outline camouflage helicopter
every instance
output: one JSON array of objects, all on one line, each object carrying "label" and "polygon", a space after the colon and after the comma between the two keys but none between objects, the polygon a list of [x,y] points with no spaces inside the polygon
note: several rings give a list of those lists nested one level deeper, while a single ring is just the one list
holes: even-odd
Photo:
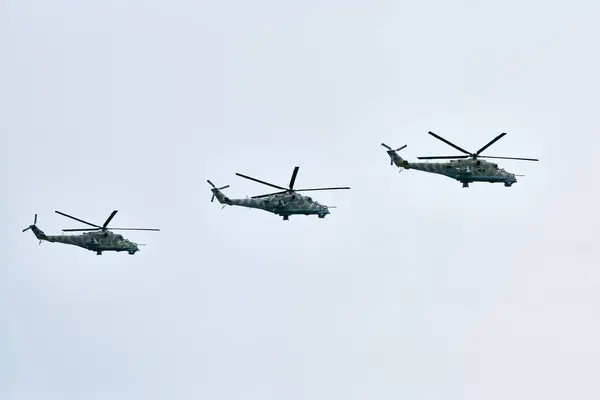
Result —
[{"label": "camouflage helicopter", "polygon": [[34,223],[22,231],[24,232],[31,229],[36,237],[40,240],[40,245],[43,241],[52,242],[56,242],[80,247],[91,251],[95,251],[97,255],[101,255],[103,251],[117,251],[115,252],[127,251],[130,255],[134,255],[142,244],[132,242],[125,238],[121,235],[110,232],[110,230],[134,230],[159,231],[159,229],[135,228],[107,228],[108,225],[118,211],[114,210],[102,226],[96,225],[82,220],[58,211],[56,213],[83,223],[94,227],[95,228],[72,229],[63,229],[64,232],[75,231],[86,232],[78,235],[72,235],[48,236],[36,226],[37,220],[37,214],[35,214]]},{"label": "camouflage helicopter", "polygon": [[299,194],[296,192],[350,189],[350,187],[334,187],[324,188],[294,189],[294,185],[299,168],[297,165],[294,169],[288,188],[283,187],[266,182],[238,173],[235,175],[281,190],[280,192],[265,194],[243,199],[230,199],[220,191],[230,186],[229,185],[217,188],[210,180],[206,181],[212,186],[211,190],[213,194],[211,202],[216,198],[225,207],[226,205],[260,209],[283,217],[284,221],[289,220],[289,215],[316,215],[320,218],[324,218],[329,213],[329,208],[334,208],[334,206],[328,206],[320,204],[310,197]]},{"label": "camouflage helicopter", "polygon": [[479,158],[487,158],[521,160],[530,161],[540,161],[537,159],[508,157],[486,156],[480,156],[481,153],[501,138],[507,134],[503,132],[488,143],[475,153],[471,153],[465,150],[436,134],[430,131],[428,133],[438,139],[460,151],[467,155],[449,156],[438,156],[416,157],[421,160],[436,159],[452,159],[448,162],[430,163],[417,163],[409,162],[400,157],[397,152],[408,146],[406,145],[394,150],[389,146],[383,143],[380,144],[388,149],[387,152],[391,159],[390,165],[394,164],[400,168],[400,172],[404,169],[413,169],[446,176],[461,182],[464,187],[469,187],[469,183],[477,182],[504,183],[504,186],[508,187],[517,182],[516,175],[498,167],[496,163],[489,162],[484,160],[479,160]]}]

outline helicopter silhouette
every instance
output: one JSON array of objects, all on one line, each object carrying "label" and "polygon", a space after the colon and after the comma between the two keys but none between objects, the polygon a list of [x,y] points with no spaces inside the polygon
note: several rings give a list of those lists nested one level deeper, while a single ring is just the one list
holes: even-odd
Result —
[{"label": "helicopter silhouette", "polygon": [[118,211],[114,210],[102,226],[99,226],[74,217],[56,210],[56,213],[83,223],[94,227],[95,228],[72,229],[63,229],[64,232],[75,231],[84,231],[85,233],[73,235],[47,235],[37,227],[37,213],[34,217],[34,223],[21,231],[24,232],[31,229],[34,234],[41,244],[43,241],[60,243],[77,246],[91,251],[95,251],[97,255],[101,255],[103,251],[117,251],[115,252],[127,251],[130,255],[134,255],[142,244],[132,242],[121,235],[113,233],[109,230],[134,230],[159,231],[159,229],[139,228],[107,228],[108,225]]},{"label": "helicopter silhouette", "polygon": [[538,159],[514,157],[482,156],[480,154],[507,133],[502,133],[489,142],[475,153],[469,152],[434,133],[430,131],[428,133],[438,139],[460,151],[467,155],[449,156],[438,156],[416,157],[421,160],[436,159],[452,159],[448,162],[428,163],[429,162],[421,163],[409,162],[398,155],[397,152],[407,147],[407,144],[394,150],[383,142],[381,145],[388,149],[387,153],[391,158],[390,165],[395,165],[400,168],[400,172],[404,169],[413,169],[430,173],[439,174],[456,180],[462,183],[464,187],[469,187],[469,183],[478,182],[503,183],[507,188],[517,182],[516,176],[522,176],[511,173],[501,168],[495,163],[478,159],[481,158],[489,158],[534,161],[539,161]]},{"label": "helicopter silhouette", "polygon": [[325,218],[326,215],[330,214],[329,208],[334,208],[334,206],[322,205],[308,196],[299,194],[297,192],[351,189],[348,187],[333,187],[323,188],[293,189],[299,168],[297,165],[293,171],[291,179],[288,188],[281,187],[255,178],[238,173],[235,175],[281,190],[280,192],[259,195],[244,199],[230,199],[220,191],[230,186],[217,187],[209,180],[206,181],[212,186],[211,190],[213,194],[211,202],[216,198],[224,206],[238,206],[263,210],[283,217],[283,221],[288,220],[291,215],[316,215],[320,218]]}]

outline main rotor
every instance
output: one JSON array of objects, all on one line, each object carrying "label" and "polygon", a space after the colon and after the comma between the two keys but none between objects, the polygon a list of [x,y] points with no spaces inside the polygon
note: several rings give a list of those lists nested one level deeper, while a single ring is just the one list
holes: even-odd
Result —
[{"label": "main rotor", "polygon": [[114,217],[119,210],[114,210],[109,216],[102,226],[96,225],[83,220],[61,212],[59,211],[55,211],[56,213],[69,218],[93,227],[95,228],[68,229],[63,229],[64,232],[87,231],[101,231],[105,232],[109,230],[127,230],[131,231],[135,230],[140,231],[159,231],[159,229],[149,228],[108,228],[108,225]]},{"label": "main rotor", "polygon": [[528,158],[524,158],[489,156],[481,156],[481,153],[504,136],[506,135],[506,133],[502,133],[496,137],[476,152],[474,153],[469,152],[449,141],[434,133],[430,131],[427,133],[429,134],[454,148],[467,155],[449,156],[438,156],[416,157],[419,159],[462,159],[471,158],[474,160],[478,158],[484,158],[507,159],[517,160],[534,161],[540,161],[537,159]]},{"label": "main rotor", "polygon": [[350,189],[350,187],[336,187],[318,188],[298,189],[294,189],[294,186],[297,175],[298,174],[299,166],[296,166],[293,171],[288,188],[287,188],[269,183],[249,176],[238,173],[236,175],[268,186],[282,190],[280,191],[251,197],[256,198],[268,197],[273,195],[290,193],[289,194],[298,192],[311,191],[337,190]]}]

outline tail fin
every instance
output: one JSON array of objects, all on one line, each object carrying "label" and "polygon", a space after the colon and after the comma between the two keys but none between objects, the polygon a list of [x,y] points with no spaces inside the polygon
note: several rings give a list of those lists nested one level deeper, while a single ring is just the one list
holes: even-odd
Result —
[{"label": "tail fin", "polygon": [[394,165],[394,163],[397,167],[401,167],[405,168],[408,166],[408,162],[398,155],[397,152],[407,147],[407,145],[402,146],[394,150],[389,146],[383,143],[381,143],[382,146],[388,149],[387,153],[390,157],[390,165]]},{"label": "tail fin", "polygon": [[28,227],[22,230],[22,232],[24,232],[30,229],[32,230],[37,239],[41,240],[45,240],[47,239],[47,235],[36,226],[37,220],[37,214],[35,214],[34,219],[34,223]]},{"label": "tail fin", "polygon": [[210,180],[206,180],[212,187],[211,192],[212,190],[213,196],[212,194],[211,202],[213,202],[215,198],[216,197],[220,204],[232,205],[232,203],[230,199],[221,192],[221,190],[229,187],[229,185],[217,188]]}]

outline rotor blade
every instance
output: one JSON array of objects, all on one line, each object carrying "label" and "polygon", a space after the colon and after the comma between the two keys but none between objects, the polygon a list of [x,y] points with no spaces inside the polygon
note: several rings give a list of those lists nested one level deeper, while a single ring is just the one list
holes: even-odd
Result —
[{"label": "rotor blade", "polygon": [[278,194],[283,194],[288,193],[288,190],[285,191],[277,192],[260,195],[250,197],[254,199],[259,198],[267,197]]},{"label": "rotor blade", "polygon": [[70,232],[81,231],[81,232],[86,231],[96,231],[101,230],[101,228],[91,229],[81,228],[83,229],[63,229],[62,231],[66,232]]},{"label": "rotor blade", "polygon": [[59,211],[55,211],[56,213],[64,216],[75,220],[79,222],[81,222],[85,224],[99,228],[100,228],[100,226],[93,224],[66,214]]},{"label": "rotor blade", "polygon": [[106,221],[105,222],[103,226],[104,229],[106,229],[106,228],[109,223],[113,218],[118,211],[119,210],[114,210],[110,215]]},{"label": "rotor blade", "polygon": [[431,156],[421,157],[417,157],[417,159],[462,159],[469,158],[469,156],[466,156],[460,155],[458,156]]},{"label": "rotor blade", "polygon": [[28,227],[24,229],[23,228],[22,232],[25,232],[31,228],[29,227]]},{"label": "rotor blade", "polygon": [[37,222],[37,214],[35,214],[34,219],[34,226]]},{"label": "rotor blade", "polygon": [[108,230],[119,230],[136,231],[160,231],[160,229],[150,228],[108,228]]},{"label": "rotor blade", "polygon": [[239,173],[236,173],[236,175],[262,184],[273,187],[279,189],[287,191],[288,189],[262,181],[255,178],[250,177]]},{"label": "rotor blade", "polygon": [[228,188],[231,186],[229,185],[225,185],[227,186],[219,187],[218,190],[222,190],[226,188]]},{"label": "rotor blade", "polygon": [[209,180],[206,181],[214,188],[217,187]]},{"label": "rotor blade", "polygon": [[436,134],[430,131],[428,133],[433,136],[447,144],[464,153],[469,155],[472,154],[447,140]]},{"label": "rotor blade", "polygon": [[289,187],[290,190],[293,190],[293,188],[296,178],[299,168],[299,166],[296,166],[294,169],[290,182]]},{"label": "rotor blade", "polygon": [[294,192],[309,191],[318,191],[331,190],[335,190],[350,189],[350,187],[331,187],[327,188],[318,188],[302,189],[298,189],[294,190]]},{"label": "rotor blade", "polygon": [[502,133],[499,135],[483,147],[478,151],[475,154],[479,155],[481,153],[501,138],[506,135],[506,133]]},{"label": "rotor blade", "polygon": [[534,161],[539,161],[539,159],[528,158],[512,157],[506,157],[488,156],[480,156],[477,158],[486,158],[505,159],[517,160]]},{"label": "rotor blade", "polygon": [[391,150],[393,149],[389,146],[383,143],[381,143],[381,145],[390,150]]},{"label": "rotor blade", "polygon": [[407,145],[404,145],[400,147],[395,150],[395,151],[399,151],[407,147]]}]

